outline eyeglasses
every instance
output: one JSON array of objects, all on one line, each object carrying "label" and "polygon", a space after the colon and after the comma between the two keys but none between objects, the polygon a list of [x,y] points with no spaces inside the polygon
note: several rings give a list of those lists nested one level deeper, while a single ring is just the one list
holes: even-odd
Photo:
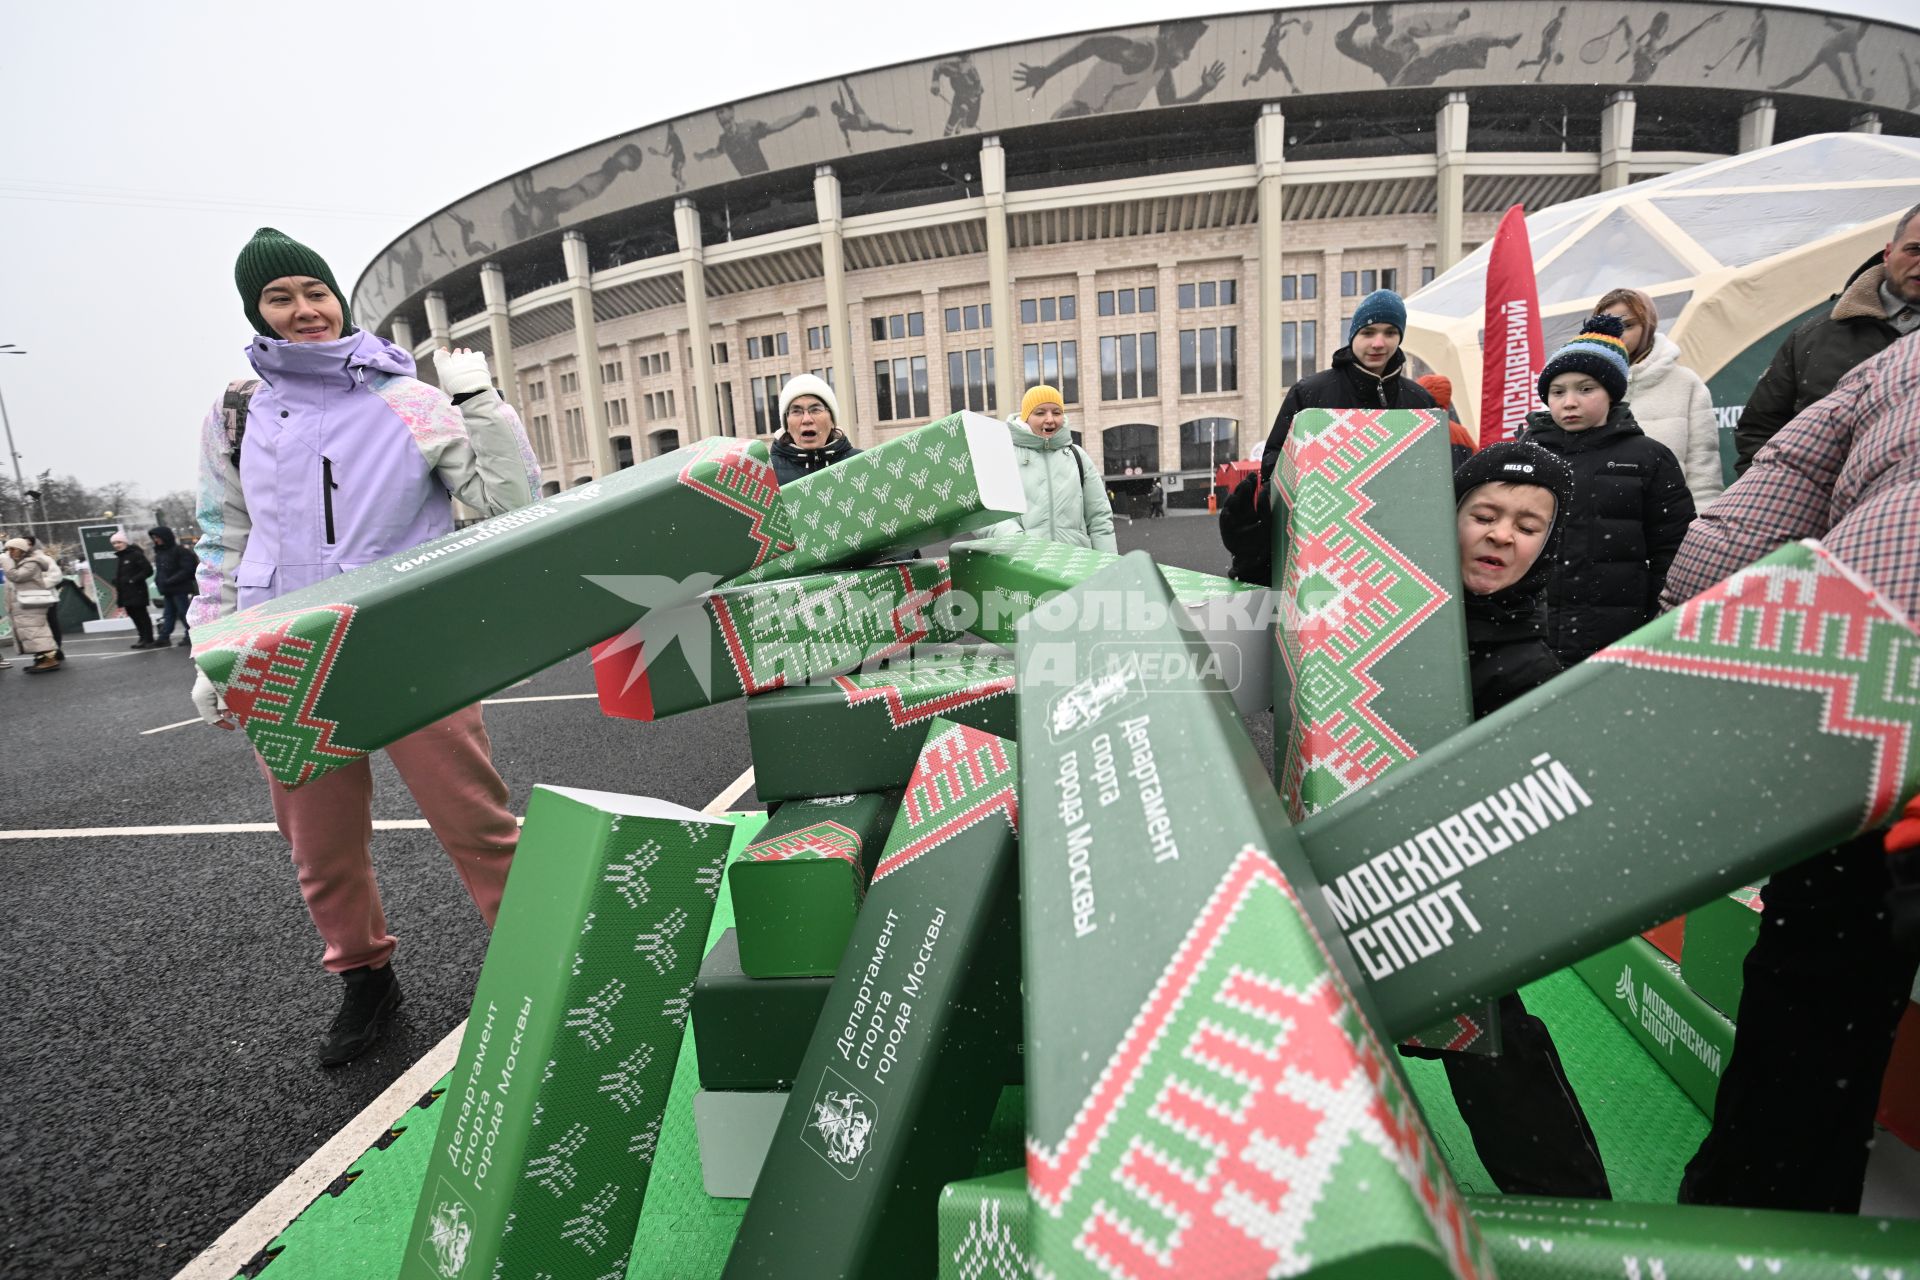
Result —
[{"label": "eyeglasses", "polygon": [[831,417],[830,411],[823,405],[804,405],[796,404],[789,407],[786,416],[790,419],[807,417],[824,416]]}]

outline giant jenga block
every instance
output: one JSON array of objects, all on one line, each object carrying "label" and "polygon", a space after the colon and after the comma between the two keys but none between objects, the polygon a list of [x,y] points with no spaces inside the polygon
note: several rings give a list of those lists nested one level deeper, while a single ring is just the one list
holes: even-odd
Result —
[{"label": "giant jenga block", "polygon": [[899,795],[881,792],[787,801],[773,816],[728,872],[735,913],[741,966],[754,979],[832,975],[837,970],[870,874],[891,827]]},{"label": "giant jenga block", "polygon": [[[1404,1035],[1433,1017],[1498,995],[1881,823],[1920,786],[1914,739],[1920,724],[1920,636],[1870,588],[1814,543],[1786,546],[1298,827],[1342,935],[1365,972],[1390,1033]],[[1677,769],[1673,762],[1719,760],[1728,741],[1767,742],[1736,770]],[[1711,839],[1676,839],[1676,832],[1711,832]]]},{"label": "giant jenga block", "polygon": [[[1398,1071],[1374,1033],[1368,1000],[1315,927],[1332,928],[1303,855],[1226,691],[1198,662],[1141,662],[1145,653],[1204,655],[1203,645],[1170,617],[1171,593],[1146,555],[1137,553],[1032,611],[1020,631],[1021,793],[1026,824],[1021,863],[1027,1077],[1028,1178],[1035,1273],[1052,1277],[1253,1279],[1334,1267],[1339,1275],[1407,1278],[1490,1274],[1452,1183]],[[1139,604],[1118,627],[1096,622],[1088,597],[1104,593]]]},{"label": "giant jenga block", "polygon": [[276,778],[290,787],[348,763],[622,630],[648,612],[690,602],[722,578],[762,563],[788,546],[784,516],[764,445],[719,436],[535,503],[199,628],[193,655]]},{"label": "giant jenga block", "polygon": [[831,977],[754,979],[741,968],[736,929],[726,929],[701,964],[691,1002],[699,1076],[703,1088],[714,1091],[786,1090],[792,1086],[831,985]]},{"label": "giant jenga block", "polygon": [[1276,779],[1295,821],[1327,808],[1468,726],[1472,711],[1447,424],[1444,414],[1413,410],[1310,410],[1295,416],[1275,475],[1276,521],[1275,585],[1281,596],[1274,667]]},{"label": "giant jenga block", "polygon": [[1681,976],[1697,994],[1729,1018],[1736,1017],[1742,987],[1744,961],[1758,939],[1763,907],[1759,885],[1744,885],[1732,892],[1692,909],[1687,916],[1687,942],[1680,964]]},{"label": "giant jenga block", "polygon": [[601,710],[611,716],[651,720],[852,670],[872,660],[904,655],[917,644],[957,641],[959,633],[946,625],[940,602],[951,589],[945,560],[913,560],[861,570],[838,571],[715,591],[690,604],[649,613],[625,633],[594,647],[593,665]]},{"label": "giant jenga block", "polygon": [[1593,992],[1705,1114],[1712,1115],[1719,1082],[1732,1051],[1735,1025],[1683,981],[1681,969],[1643,938],[1634,937],[1582,959],[1572,966]]},{"label": "giant jenga block", "polygon": [[976,413],[961,411],[791,482],[781,490],[793,549],[740,576],[731,586],[780,578],[863,562],[885,552],[915,548],[985,526],[1025,512],[1025,497],[1006,424]]},{"label": "giant jenga block", "polygon": [[688,1011],[689,998],[728,850],[729,822],[663,802],[589,791],[536,786],[448,1091],[400,1274],[404,1280],[443,1280],[450,1276],[620,1275],[638,1219]]},{"label": "giant jenga block", "polygon": [[938,1280],[1030,1280],[1034,1276],[1029,1239],[1029,1208],[1025,1172],[1016,1168],[994,1174],[949,1183],[942,1191],[938,1207]]},{"label": "giant jenga block", "polygon": [[944,1184],[969,1173],[999,1094],[1006,1042],[1018,1035],[1015,755],[1011,743],[970,728],[936,720],[929,734],[726,1266],[726,1278],[857,1280],[930,1270],[936,1235],[936,1201]]},{"label": "giant jenga block", "polygon": [[943,652],[920,651],[908,662],[895,661],[880,670],[831,678],[820,683],[776,691],[748,702],[748,727],[757,794],[766,801],[895,788],[906,784],[933,719],[938,716],[1008,738],[1014,734],[1013,666],[1010,657],[976,648],[960,647]]},{"label": "giant jenga block", "polygon": [[1920,1221],[1669,1204],[1642,1204],[1487,1195],[1468,1197],[1472,1214],[1489,1246],[1503,1280],[1753,1280],[1776,1277],[1786,1280],[1899,1280],[1911,1277],[1920,1252]]},{"label": "giant jenga block", "polygon": [[[956,544],[952,549],[954,621],[992,644],[1012,646],[1015,623],[1041,601],[1111,566],[1119,558],[1113,553],[1052,542],[1022,533]],[[1272,704],[1270,592],[1262,587],[1162,564],[1161,572],[1173,592],[1182,622],[1207,640],[1219,677],[1232,692],[1243,714],[1263,715]]]}]

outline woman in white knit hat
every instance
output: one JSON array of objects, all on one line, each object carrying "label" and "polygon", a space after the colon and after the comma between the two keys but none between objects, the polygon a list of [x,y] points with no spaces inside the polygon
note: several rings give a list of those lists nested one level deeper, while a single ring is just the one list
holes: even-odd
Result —
[{"label": "woman in white knit hat", "polygon": [[813,374],[802,374],[787,380],[779,395],[779,409],[782,425],[771,443],[771,461],[779,483],[783,485],[860,453],[837,425],[838,403],[831,385]]}]

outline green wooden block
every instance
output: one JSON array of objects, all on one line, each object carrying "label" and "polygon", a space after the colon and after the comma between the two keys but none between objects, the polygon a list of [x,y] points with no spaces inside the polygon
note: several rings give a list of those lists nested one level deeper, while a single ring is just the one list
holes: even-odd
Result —
[{"label": "green wooden block", "polygon": [[1686,943],[1679,968],[1689,987],[1730,1019],[1736,1017],[1743,984],[1744,960],[1758,938],[1763,908],[1759,886],[1747,885],[1691,911],[1687,917]]},{"label": "green wooden block", "polygon": [[1326,809],[1457,733],[1473,720],[1446,415],[1414,410],[1307,410],[1295,416],[1275,477],[1276,525],[1289,526],[1276,545],[1276,585],[1281,597],[1277,648],[1274,653],[1276,780],[1295,822]]},{"label": "green wooden block", "polygon": [[779,495],[788,517],[792,549],[736,578],[729,586],[771,580],[859,562],[887,552],[915,548],[986,526],[1025,512],[1025,496],[1006,424],[977,413],[961,411],[786,484]]},{"label": "green wooden block", "polygon": [[882,670],[835,677],[816,684],[777,691],[748,701],[748,727],[757,794],[765,801],[884,790],[904,786],[912,772],[933,718],[941,717],[1008,738],[1014,734],[1014,669],[1010,657],[974,647],[958,647],[945,651],[921,651],[911,661],[891,663]]},{"label": "green wooden block", "polygon": [[951,1183],[943,1188],[938,1209],[938,1280],[1030,1280],[1035,1276],[1030,1249],[1026,1177],[1024,1169],[1017,1168]]},{"label": "green wooden block", "polygon": [[711,592],[692,604],[651,612],[620,636],[595,647],[593,665],[601,710],[610,715],[648,721],[849,671],[878,659],[907,655],[916,645],[955,642],[961,635],[945,621],[951,584],[945,560],[925,559],[856,570],[836,571]]},{"label": "green wooden block", "polygon": [[838,967],[871,871],[890,830],[899,794],[878,792],[786,801],[728,873],[735,913],[741,967],[752,978],[831,976]]},{"label": "green wooden block", "polygon": [[400,1272],[404,1280],[490,1275],[595,1277],[622,1274],[646,1190],[700,958],[729,846],[730,822],[656,800],[536,786],[454,1069]]},{"label": "green wooden block", "polygon": [[[719,579],[760,564],[787,546],[785,517],[764,444],[716,437],[464,529],[196,629],[194,660],[217,688],[276,779],[292,787],[346,764],[621,631],[647,612],[692,601]],[[440,648],[458,636],[457,661]]]},{"label": "green wooden block", "polygon": [[1002,1089],[997,1062],[1017,1032],[1018,978],[1014,748],[1003,740],[968,727],[936,720],[929,734],[725,1269],[726,1277],[772,1276],[787,1280],[857,1280],[930,1271],[936,1242],[936,1205],[943,1185],[970,1172]]},{"label": "green wooden block", "polygon": [[[1634,937],[1575,963],[1573,968],[1609,1009],[1706,1115],[1712,1116],[1718,1084],[1732,1050],[1734,1025],[1683,980],[1681,970],[1643,938]],[[1693,944],[1689,914],[1689,948]]]},{"label": "green wooden block", "polygon": [[[1400,1035],[1519,986],[1883,822],[1920,784],[1920,636],[1865,583],[1814,543],[1786,546],[1309,820],[1297,829],[1338,927],[1368,979],[1390,1034]],[[1768,743],[1738,770],[1703,771],[1674,763],[1720,760],[1729,741]],[[1712,840],[1675,840],[1675,832],[1712,831]]]},{"label": "green wooden block", "polygon": [[704,1088],[715,1091],[761,1091],[791,1088],[831,986],[831,977],[764,979],[750,978],[741,966],[736,929],[726,929],[701,965],[691,1001],[699,1079]]},{"label": "green wooden block", "polygon": [[1752,1280],[1782,1276],[1792,1280],[1910,1280],[1920,1256],[1920,1221],[1838,1215],[1678,1205],[1580,1201],[1491,1195],[1468,1197],[1472,1214],[1491,1250],[1502,1280]]},{"label": "green wooden block", "polygon": [[[1119,557],[1112,553],[1053,542],[1023,534],[1015,534],[956,544],[950,551],[953,568],[953,621],[993,644],[1012,646],[1016,623],[1041,602],[1115,564]],[[1160,571],[1173,592],[1181,622],[1206,640],[1215,673],[1231,691],[1244,715],[1264,714],[1272,704],[1270,592],[1261,587],[1163,564]],[[1089,607],[1118,608],[1121,602],[1082,598]]]},{"label": "green wooden block", "polygon": [[[1308,865],[1228,693],[1195,664],[1139,664],[1136,654],[1202,646],[1170,617],[1171,592],[1147,556],[1136,552],[1072,590],[1038,605],[1020,627],[1022,842],[1021,876],[1029,1187],[1034,1271],[1053,1277],[1207,1276],[1235,1280],[1329,1268],[1332,1275],[1406,1278],[1483,1275],[1484,1255],[1394,1059],[1372,1032],[1377,1019],[1346,957]],[[1081,625],[1078,596],[1099,592],[1139,598],[1133,626]]]}]

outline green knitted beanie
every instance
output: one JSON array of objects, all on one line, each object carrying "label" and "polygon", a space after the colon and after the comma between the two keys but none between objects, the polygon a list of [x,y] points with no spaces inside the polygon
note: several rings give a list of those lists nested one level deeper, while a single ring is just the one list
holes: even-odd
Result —
[{"label": "green knitted beanie", "polygon": [[340,301],[342,316],[342,337],[353,331],[348,299],[335,280],[326,262],[313,250],[273,228],[259,228],[241,251],[235,263],[235,280],[247,317],[259,334],[268,337],[279,337],[261,315],[258,305],[262,290],[271,282],[289,276],[305,276],[323,281]]}]

